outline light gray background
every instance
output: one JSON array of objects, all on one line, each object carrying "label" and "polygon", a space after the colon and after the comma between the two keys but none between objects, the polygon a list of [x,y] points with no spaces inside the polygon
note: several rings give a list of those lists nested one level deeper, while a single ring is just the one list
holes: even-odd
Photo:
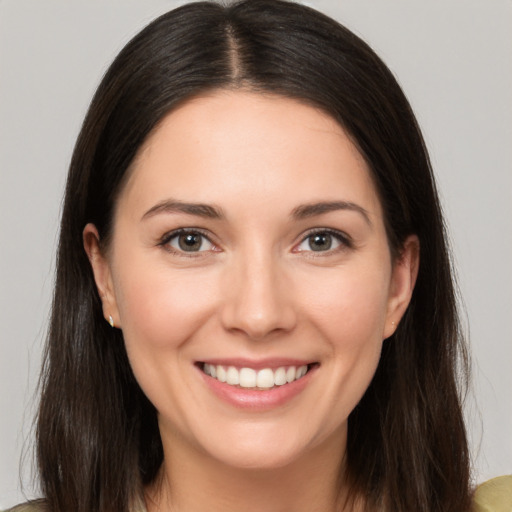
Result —
[{"label": "light gray background", "polygon": [[[397,75],[417,114],[430,149],[450,229],[461,288],[464,294],[474,361],[474,398],[468,406],[469,427],[475,462],[475,479],[479,481],[512,471],[512,232],[512,0],[313,0],[306,3],[339,19],[370,43]],[[127,40],[155,16],[183,2],[149,0],[0,0],[0,485],[0,509],[24,499],[19,483],[19,459],[24,447],[29,451],[24,472],[25,496],[34,495],[30,480],[30,432],[42,341],[50,303],[54,253],[63,185],[73,145],[92,93],[106,67]]]}]

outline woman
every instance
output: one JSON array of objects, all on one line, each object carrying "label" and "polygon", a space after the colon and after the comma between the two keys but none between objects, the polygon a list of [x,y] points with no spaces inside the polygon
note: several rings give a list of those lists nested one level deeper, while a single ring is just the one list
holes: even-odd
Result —
[{"label": "woman", "polygon": [[38,421],[37,446],[44,504],[49,510],[262,510],[470,510],[469,462],[456,375],[465,375],[465,352],[459,333],[443,223],[426,150],[410,107],[390,72],[366,45],[342,26],[308,8],[283,2],[252,0],[226,7],[208,3],[191,4],[159,18],[131,41],[111,66],[97,92],[83,126],[71,164],[62,219],[56,285]]}]

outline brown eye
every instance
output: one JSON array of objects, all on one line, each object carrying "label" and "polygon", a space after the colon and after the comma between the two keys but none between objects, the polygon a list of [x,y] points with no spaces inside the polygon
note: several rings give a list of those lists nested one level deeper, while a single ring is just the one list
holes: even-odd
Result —
[{"label": "brown eye", "polygon": [[193,233],[178,235],[178,244],[180,249],[186,251],[199,251],[203,243],[203,239],[202,235]]},{"label": "brown eye", "polygon": [[331,249],[333,243],[332,236],[328,233],[318,233],[308,237],[308,245],[311,251],[325,251]]},{"label": "brown eye", "polygon": [[317,252],[315,253],[323,252],[336,251],[337,249],[348,248],[352,246],[350,239],[341,232],[329,230],[318,230],[311,233],[304,237],[300,244],[295,249],[296,252]]},{"label": "brown eye", "polygon": [[181,231],[170,236],[166,242],[166,245],[170,246],[175,252],[201,252],[213,250],[214,246],[206,236],[199,232],[195,231]]}]

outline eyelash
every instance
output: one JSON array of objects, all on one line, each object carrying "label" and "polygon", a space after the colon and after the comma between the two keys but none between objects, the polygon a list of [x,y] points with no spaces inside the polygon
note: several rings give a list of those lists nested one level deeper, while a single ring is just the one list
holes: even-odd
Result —
[{"label": "eyelash", "polygon": [[[322,256],[347,249],[353,248],[353,241],[344,233],[336,230],[324,228],[318,228],[307,233],[294,248],[292,252],[305,252],[309,253],[309,257],[317,257]],[[216,246],[209,237],[203,230],[196,228],[181,228],[165,234],[157,244],[170,253],[180,256],[189,257],[193,258],[202,256],[209,251],[192,251],[178,250],[170,246],[170,242],[181,235],[199,235],[215,248]],[[296,249],[314,235],[328,235],[334,238],[341,246],[333,249],[330,248],[324,251],[302,250]]]}]

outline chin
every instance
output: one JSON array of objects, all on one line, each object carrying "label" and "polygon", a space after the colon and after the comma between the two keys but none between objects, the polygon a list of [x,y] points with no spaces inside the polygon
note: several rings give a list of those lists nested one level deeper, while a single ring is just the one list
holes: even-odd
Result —
[{"label": "chin", "polygon": [[[327,442],[328,435],[317,436],[310,432],[310,436],[302,429],[293,428],[294,432],[290,432],[290,428],[285,429],[281,428],[278,432],[261,429],[250,429],[247,425],[239,434],[233,433],[226,435],[224,439],[211,439],[210,446],[203,446],[212,460],[217,460],[230,467],[251,470],[272,470],[291,466],[302,461],[306,458],[310,459],[316,451],[322,452],[322,446],[331,445],[332,439]],[[343,440],[343,436],[336,432],[336,436]],[[230,443],[225,443],[228,438]]]},{"label": "chin", "polygon": [[240,449],[233,447],[234,449],[228,453],[216,454],[218,460],[227,466],[243,470],[274,470],[292,465],[300,459],[300,455],[296,452],[286,452],[267,449]]}]

